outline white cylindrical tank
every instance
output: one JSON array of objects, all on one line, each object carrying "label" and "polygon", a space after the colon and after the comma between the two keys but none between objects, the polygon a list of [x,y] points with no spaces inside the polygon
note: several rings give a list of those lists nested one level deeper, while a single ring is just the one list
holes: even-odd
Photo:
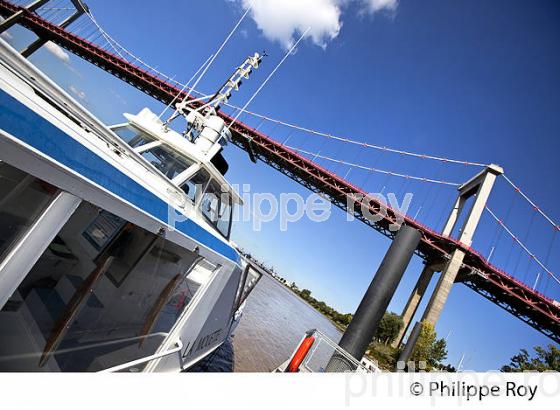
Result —
[{"label": "white cylindrical tank", "polygon": [[198,146],[202,152],[207,153],[211,148],[220,138],[225,127],[225,123],[223,119],[218,116],[212,115],[205,120],[203,129],[194,143]]}]

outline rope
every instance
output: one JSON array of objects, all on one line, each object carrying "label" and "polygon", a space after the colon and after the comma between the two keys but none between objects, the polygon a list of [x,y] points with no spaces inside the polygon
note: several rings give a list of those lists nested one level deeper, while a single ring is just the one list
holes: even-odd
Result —
[{"label": "rope", "polygon": [[192,89],[196,89],[198,84],[204,76],[222,50],[236,31],[239,26],[253,7],[248,7],[244,14],[241,17],[217,50],[212,57],[194,84],[189,90],[183,101],[188,101]]},{"label": "rope", "polygon": [[543,270],[559,284],[560,284],[560,280],[533,254],[513,233],[496,215],[487,205],[485,208],[489,213],[511,237],[514,241],[518,243],[521,247]]},{"label": "rope", "polygon": [[234,118],[230,124],[228,125],[227,130],[229,131],[232,125],[236,123],[240,115],[245,111],[248,106],[263,88],[293,51],[309,31],[312,27],[308,27],[306,30],[285,54],[281,60],[267,77],[261,84],[245,104],[242,109],[240,109],[238,113]]},{"label": "rope", "polygon": [[296,147],[290,146],[286,146],[289,148],[297,152],[305,154],[310,155],[333,162],[346,165],[351,167],[365,170],[378,173],[384,174],[390,176],[395,176],[403,178],[408,179],[431,183],[452,186],[458,186],[462,185],[458,183],[421,177],[410,175],[398,173],[362,165],[344,161],[340,160],[317,153],[310,152]]},{"label": "rope", "polygon": [[212,55],[207,58],[207,59],[192,76],[186,84],[182,87],[180,91],[173,99],[165,108],[160,114],[158,118],[162,119],[161,118],[165,113],[175,102],[188,86],[200,72],[209,62],[213,55]]}]

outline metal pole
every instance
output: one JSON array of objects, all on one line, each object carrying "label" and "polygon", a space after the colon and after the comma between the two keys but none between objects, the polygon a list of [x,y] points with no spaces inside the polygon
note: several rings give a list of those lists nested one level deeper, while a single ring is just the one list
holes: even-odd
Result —
[{"label": "metal pole", "polygon": [[[395,291],[420,241],[421,233],[417,230],[403,224],[388,250],[348,327],[338,345],[360,362],[373,337]],[[354,366],[347,361],[335,354],[327,367],[327,371],[354,371]]]}]

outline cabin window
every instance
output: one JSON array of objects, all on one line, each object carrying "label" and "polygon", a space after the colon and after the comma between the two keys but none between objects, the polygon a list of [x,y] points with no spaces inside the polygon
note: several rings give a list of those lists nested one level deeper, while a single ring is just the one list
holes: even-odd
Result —
[{"label": "cabin window", "polygon": [[151,355],[155,352],[178,318],[196,294],[209,280],[214,266],[202,267],[203,262],[196,252],[192,252],[88,203],[83,202],[54,239],[0,312],[0,371],[97,371]]},{"label": "cabin window", "polygon": [[154,139],[146,134],[132,127],[126,126],[122,126],[111,129],[124,141],[133,148],[139,147],[147,143],[154,141]]},{"label": "cabin window", "polygon": [[204,191],[208,182],[211,179],[207,171],[201,168],[196,174],[184,183],[180,187],[185,193],[190,200],[195,204]]},{"label": "cabin window", "polygon": [[166,176],[171,180],[192,165],[194,162],[181,155],[174,152],[163,145],[161,145],[142,152],[141,155]]},{"label": "cabin window", "polygon": [[0,262],[4,258],[11,248],[23,235],[44,211],[54,198],[58,190],[47,183],[1,161],[0,162]]},{"label": "cabin window", "polygon": [[202,196],[201,205],[200,204],[202,213],[206,218],[224,237],[229,238],[232,210],[230,193],[223,192],[219,184],[213,179],[208,185],[207,189]]}]

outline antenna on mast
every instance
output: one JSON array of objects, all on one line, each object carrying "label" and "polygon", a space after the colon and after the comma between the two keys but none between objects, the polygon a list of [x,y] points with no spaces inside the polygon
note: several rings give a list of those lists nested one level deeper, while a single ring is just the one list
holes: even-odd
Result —
[{"label": "antenna on mast", "polygon": [[[175,105],[176,111],[164,124],[165,127],[179,116],[181,115],[185,117],[188,123],[188,127],[183,134],[192,141],[196,139],[197,133],[201,133],[204,128],[211,117],[216,117],[221,105],[228,102],[231,97],[233,91],[238,91],[244,79],[249,79],[253,69],[257,69],[266,53],[262,55],[256,52],[254,55],[247,57],[245,60],[224,83],[211,97],[208,101],[204,102],[205,97],[198,99],[190,99],[188,95]],[[230,135],[225,135],[226,139],[230,139]],[[216,124],[218,120],[214,119],[212,122]],[[202,105],[196,107],[197,103]]]},{"label": "antenna on mast", "polygon": [[179,102],[175,106],[175,112],[163,125],[164,129],[168,129],[168,124],[181,115],[187,120],[187,127],[183,133],[185,137],[199,147],[202,153],[211,158],[218,153],[231,137],[231,132],[226,126],[224,120],[217,114],[222,104],[227,103],[233,92],[239,90],[243,80],[249,78],[253,70],[258,68],[264,56],[258,53],[254,53],[245,60],[210,98],[206,100],[209,96],[194,99],[189,98],[190,92]]}]

